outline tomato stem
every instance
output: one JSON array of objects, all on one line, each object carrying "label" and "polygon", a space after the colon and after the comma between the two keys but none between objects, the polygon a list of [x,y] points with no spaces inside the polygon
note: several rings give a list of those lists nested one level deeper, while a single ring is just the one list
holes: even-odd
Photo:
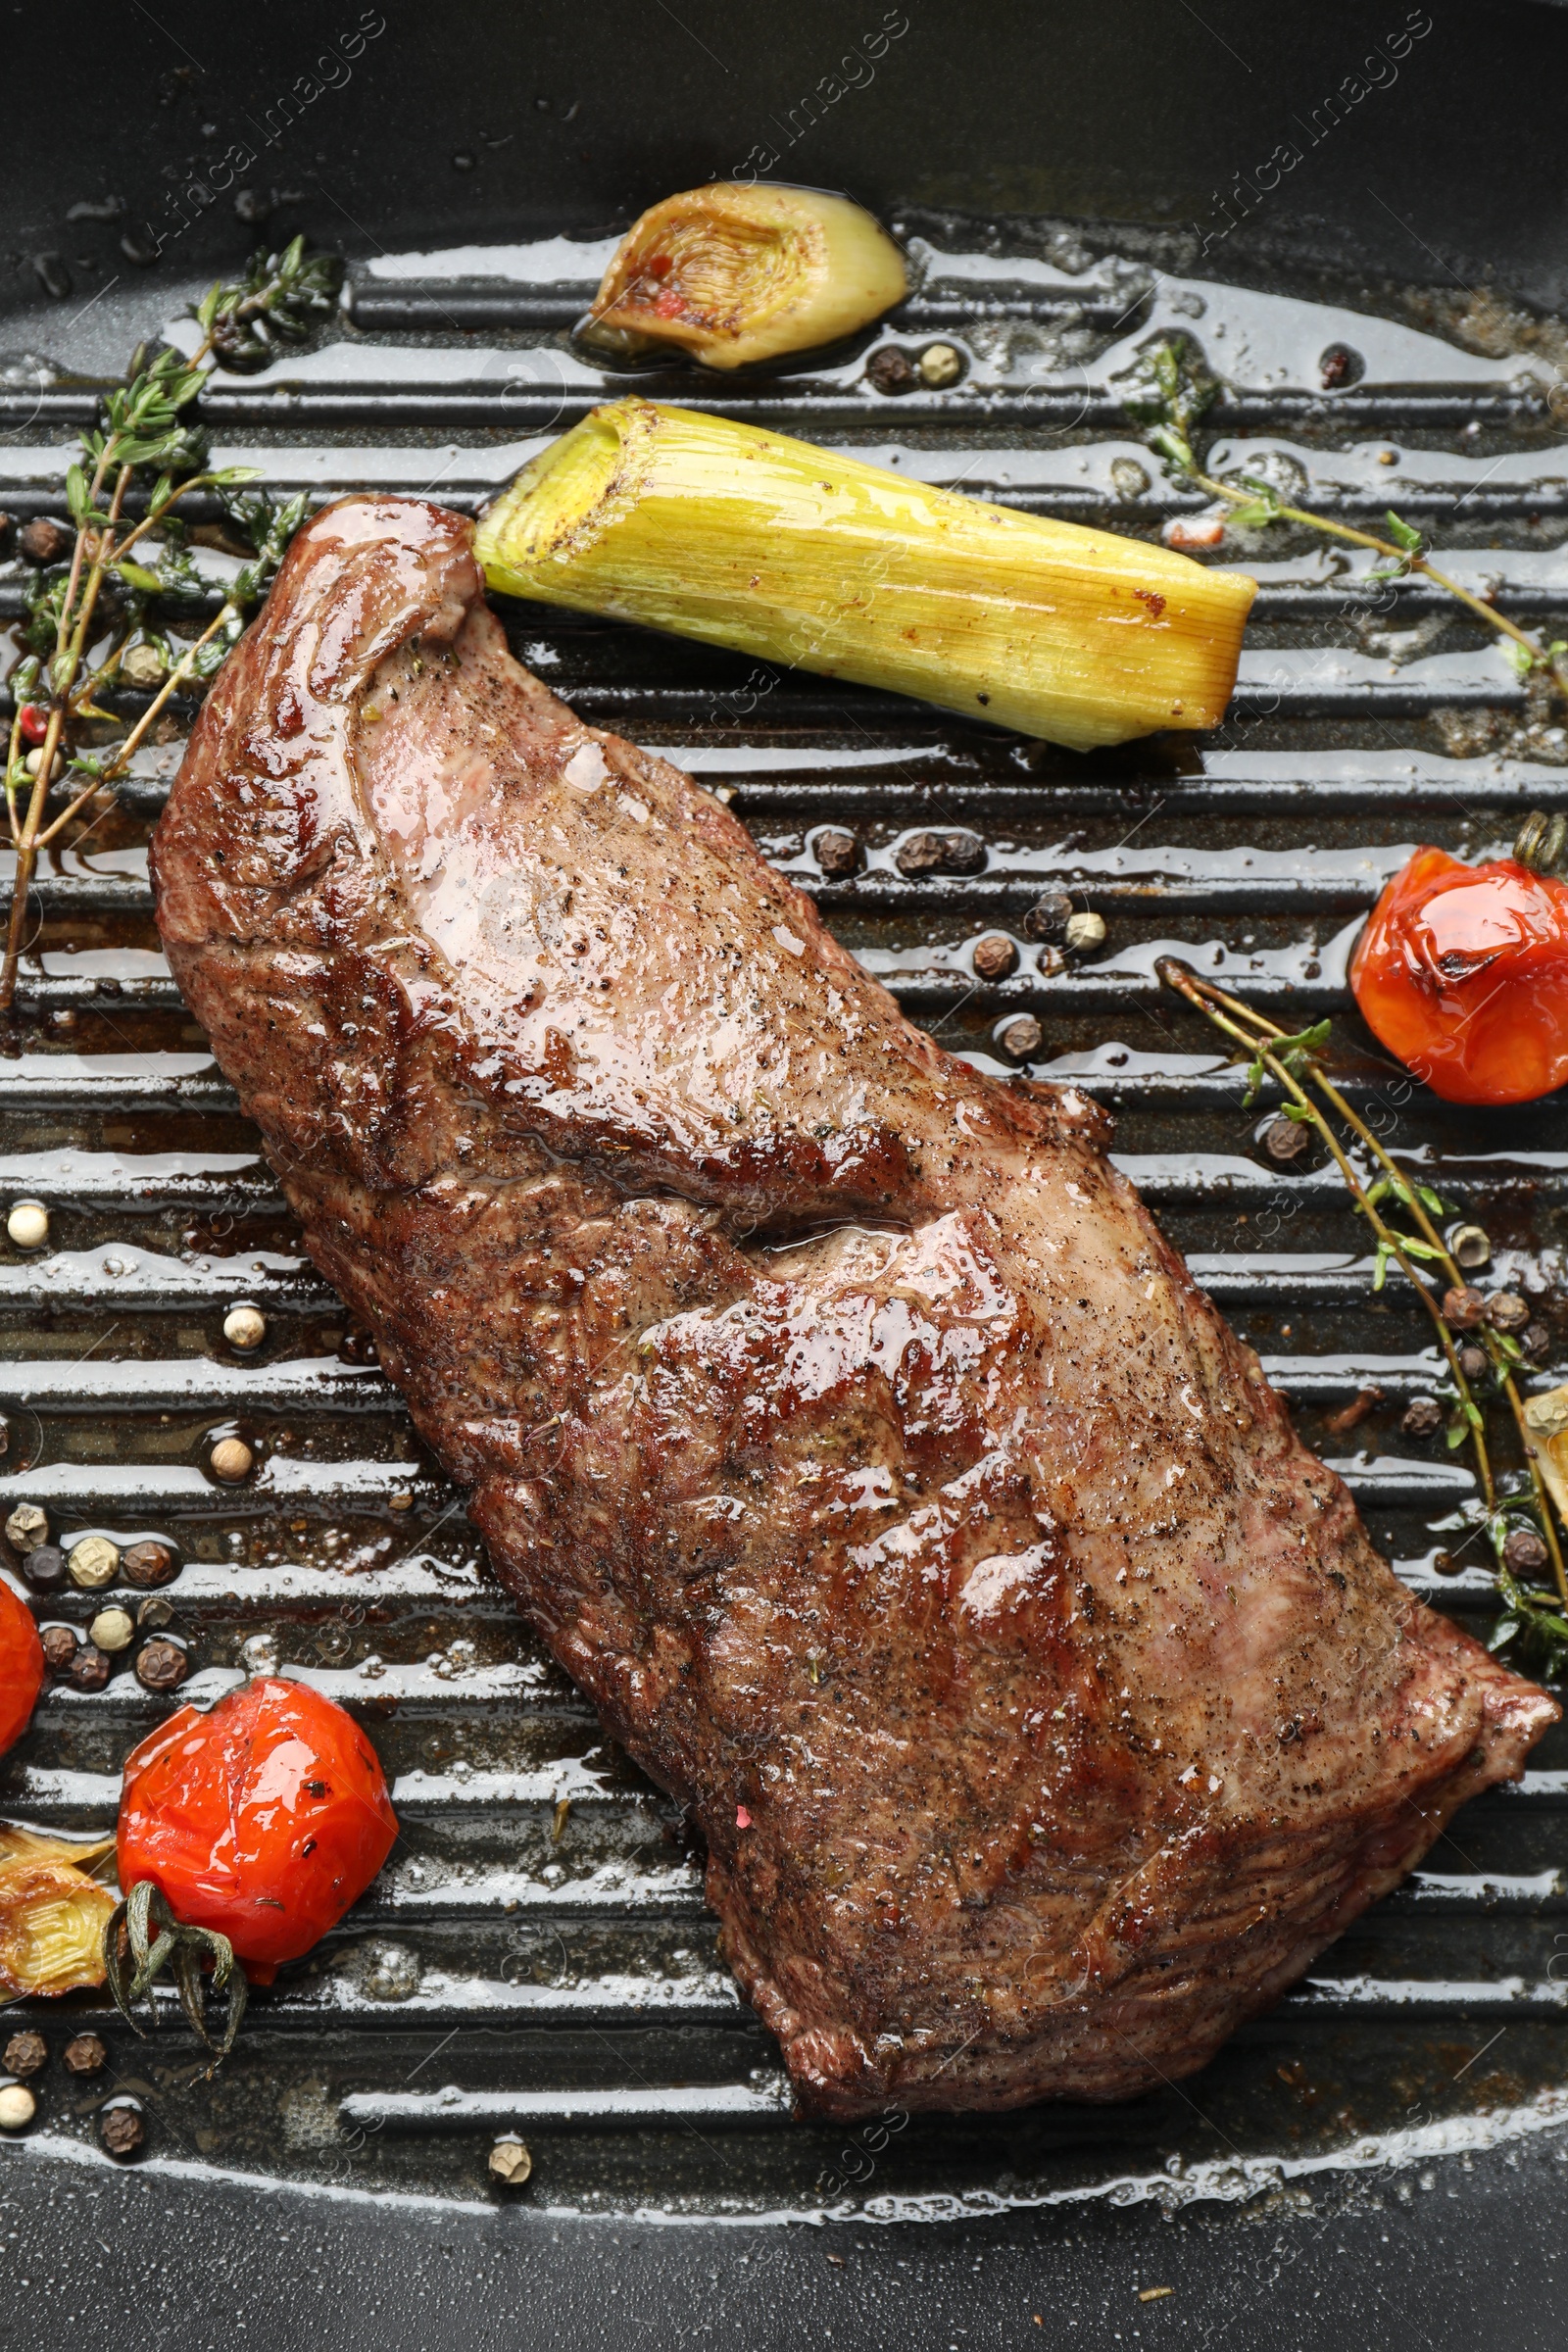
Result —
[{"label": "tomato stem", "polygon": [[[155,1881],[139,1880],[114,1911],[104,1930],[103,1955],[108,1982],[118,2008],[136,2034],[144,2034],[132,2010],[167,1965],[172,1974],[184,2013],[198,2036],[219,2063],[232,2050],[246,2007],[249,1986],[244,1969],[236,1963],[231,1941],[221,1934],[176,1921]],[[204,1961],[211,1963],[214,1994],[228,1988],[227,2016],[221,2038],[215,2042],[207,2025],[202,1980]],[[149,2013],[156,2023],[156,2009],[149,2005]]]}]

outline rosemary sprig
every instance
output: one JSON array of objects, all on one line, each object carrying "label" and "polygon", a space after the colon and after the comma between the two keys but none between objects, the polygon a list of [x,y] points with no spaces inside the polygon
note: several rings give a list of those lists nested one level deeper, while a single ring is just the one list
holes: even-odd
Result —
[{"label": "rosemary sprig", "polygon": [[[1466,1287],[1466,1279],[1433,1220],[1444,1206],[1435,1191],[1405,1176],[1325,1070],[1319,1057],[1331,1032],[1327,1021],[1294,1034],[1167,956],[1156,962],[1158,976],[1250,1056],[1245,1101],[1252,1102],[1266,1075],[1287,1093],[1286,1116],[1312,1125],[1332,1156],[1358,1211],[1366,1216],[1377,1247],[1373,1287],[1381,1289],[1391,1262],[1405,1275],[1434,1324],[1458,1401],[1449,1444],[1472,1443],[1504,1616],[1493,1633],[1494,1647],[1520,1637],[1554,1668],[1568,1665],[1568,1571],[1552,1507],[1533,1454],[1525,1446],[1536,1508],[1556,1584],[1555,1593],[1524,1586],[1509,1572],[1501,1550],[1510,1527],[1498,1506],[1484,1415],[1460,1364],[1457,1341],[1444,1313],[1443,1300],[1416,1267],[1431,1266],[1452,1290]],[[1524,1442],[1524,1411],[1514,1373],[1522,1353],[1513,1338],[1483,1326],[1475,1335],[1491,1361],[1496,1388],[1505,1398]],[[1324,1111],[1306,1091],[1309,1084],[1382,1171],[1366,1184]],[[1392,1226],[1384,1215],[1384,1203],[1397,1202],[1418,1230],[1412,1234]]]},{"label": "rosemary sprig", "polygon": [[1543,643],[1429,561],[1421,532],[1388,510],[1386,538],[1285,502],[1270,483],[1244,475],[1229,483],[1206,472],[1196,454],[1195,435],[1219,385],[1197,368],[1189,347],[1166,339],[1145,353],[1142,376],[1125,403],[1129,415],[1148,428],[1148,440],[1173,474],[1233,507],[1235,521],[1252,527],[1286,520],[1377,554],[1383,563],[1366,576],[1373,581],[1395,581],[1417,573],[1431,580],[1505,639],[1507,656],[1520,676],[1541,675],[1568,694],[1568,639]]},{"label": "rosemary sprig", "polygon": [[[173,1976],[182,2008],[195,2033],[219,2062],[233,2048],[246,2006],[249,1987],[244,1969],[236,1963],[230,1939],[219,1933],[177,1923],[154,1881],[138,1881],[110,1917],[104,1932],[103,1954],[110,1988],[119,2010],[139,2035],[143,2031],[132,2010],[167,1965]],[[203,1962],[211,1963],[214,1993],[228,1989],[227,2013],[221,2037],[215,2041],[208,2028],[202,1985]]]},{"label": "rosemary sprig", "polygon": [[[311,254],[298,237],[282,253],[255,255],[243,278],[214,285],[190,313],[202,333],[189,360],[172,350],[135,353],[123,383],[104,396],[100,422],[82,436],[80,460],[68,468],[64,493],[75,533],[69,564],[42,569],[28,591],[27,653],[8,678],[13,713],[3,771],[7,817],[17,861],[0,980],[0,1015],[12,1010],[36,858],[99,795],[112,792],[150,728],[181,686],[212,677],[241,633],[247,613],[262,600],[308,504],[303,495],[283,504],[238,489],[257,469],[209,467],[205,435],[190,414],[214,366],[247,366],[270,357],[278,340],[296,340],[332,302],[342,270],[334,258]],[[150,607],[203,598],[178,504],[197,491],[214,492],[254,555],[231,581],[218,617],[177,655],[146,622]],[[133,669],[162,681],[142,716],[118,741],[94,750],[85,729],[118,717],[99,698]],[[124,504],[138,480],[147,485],[143,516],[126,529]],[[68,801],[46,823],[50,792],[63,784]]]}]

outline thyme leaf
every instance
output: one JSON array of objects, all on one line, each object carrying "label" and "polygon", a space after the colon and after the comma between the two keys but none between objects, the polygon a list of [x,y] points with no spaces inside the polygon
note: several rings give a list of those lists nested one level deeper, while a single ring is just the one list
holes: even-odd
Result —
[{"label": "thyme leaf", "polygon": [[[1269,1054],[1287,1071],[1294,1075],[1309,1067],[1329,1041],[1332,1025],[1330,1020],[1325,1019],[1295,1035],[1283,1036],[1271,1042]],[[1260,1053],[1250,1065],[1244,1106],[1250,1108],[1261,1090],[1266,1072],[1266,1056]],[[1303,1114],[1309,1121],[1313,1114],[1308,1108]]]}]

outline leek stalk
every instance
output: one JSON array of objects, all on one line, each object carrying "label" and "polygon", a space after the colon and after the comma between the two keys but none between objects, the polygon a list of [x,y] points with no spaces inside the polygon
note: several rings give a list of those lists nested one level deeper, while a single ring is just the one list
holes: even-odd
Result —
[{"label": "leek stalk", "polygon": [[1231,696],[1253,581],[1154,546],[989,505],[757,427],[633,398],[601,407],[527,466],[480,521],[475,547],[492,589],[671,631],[779,662],[907,695],[1082,751],[1164,728],[1200,729],[1217,723]]}]

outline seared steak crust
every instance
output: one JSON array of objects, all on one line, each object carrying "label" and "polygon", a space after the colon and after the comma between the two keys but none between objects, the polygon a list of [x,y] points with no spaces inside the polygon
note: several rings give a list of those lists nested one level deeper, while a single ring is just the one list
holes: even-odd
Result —
[{"label": "seared steak crust", "polygon": [[485,605],[464,518],[418,502],[357,499],[324,511],[297,539],[267,609],[210,693],[154,845],[160,921],[173,970],[267,1143],[318,1263],[369,1325],[425,1439],[465,1486],[499,1575],[630,1753],[701,1817],[727,1954],[811,2107],[1001,2107],[1051,2094],[1111,2099],[1192,2071],[1425,1852],[1462,1799],[1518,1770],[1553,1704],[1411,1597],[1370,1546],[1344,1485],[1297,1442],[1277,1398],[1098,1147],[1091,1103],[982,1078],[909,1026],[719,805],[665,762],[585,725],[512,660]]}]

